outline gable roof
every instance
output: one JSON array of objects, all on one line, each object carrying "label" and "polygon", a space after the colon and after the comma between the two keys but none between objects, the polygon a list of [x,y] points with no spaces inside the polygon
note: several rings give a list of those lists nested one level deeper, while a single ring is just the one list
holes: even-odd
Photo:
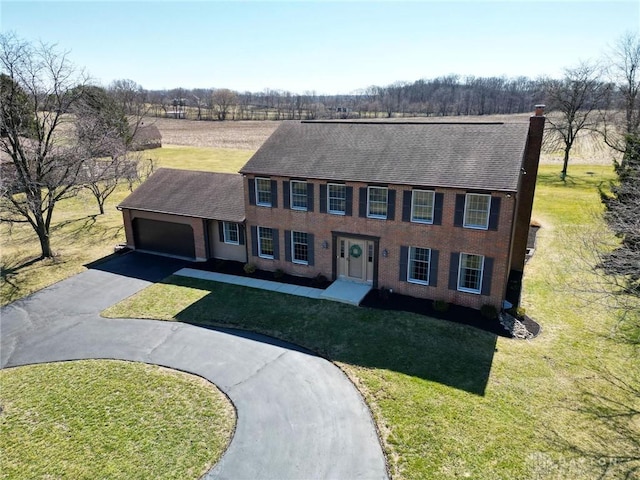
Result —
[{"label": "gable roof", "polygon": [[235,174],[219,173],[161,168],[156,171],[121,203],[117,208],[132,209],[153,212],[241,223],[245,219],[244,206],[243,180],[241,175]]},{"label": "gable roof", "polygon": [[529,127],[529,123],[364,122],[350,121],[316,122],[284,121],[239,172],[245,174],[381,183],[505,191],[516,191]]}]

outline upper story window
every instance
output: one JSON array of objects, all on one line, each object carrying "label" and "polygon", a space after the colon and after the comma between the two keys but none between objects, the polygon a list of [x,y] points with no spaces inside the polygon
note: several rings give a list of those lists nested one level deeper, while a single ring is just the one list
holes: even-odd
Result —
[{"label": "upper story window", "polygon": [[347,190],[346,185],[340,184],[328,184],[327,188],[328,208],[329,213],[334,214],[345,215],[346,211],[346,204]]},{"label": "upper story window", "polygon": [[271,180],[267,178],[261,178],[257,177],[259,178],[255,178],[256,201],[257,205],[271,207],[272,205],[271,184]]},{"label": "upper story window", "polygon": [[262,227],[257,227],[258,239],[258,254],[260,257],[272,259],[274,258],[274,233],[272,228]]},{"label": "upper story window", "polygon": [[385,219],[387,218],[388,200],[388,187],[368,187],[367,217]]},{"label": "upper story window", "polygon": [[307,182],[303,181],[290,181],[290,204],[292,209],[299,210],[307,210],[308,195],[307,190]]},{"label": "upper story window", "polygon": [[474,194],[470,193],[466,195],[465,201],[464,218],[463,226],[467,228],[484,229],[488,229],[491,203],[491,196],[486,194]]},{"label": "upper story window", "polygon": [[408,257],[407,281],[420,284],[427,285],[429,284],[429,277],[431,257],[431,250],[427,248],[413,247],[409,247]]},{"label": "upper story window", "polygon": [[412,190],[411,219],[412,222],[425,223],[432,224],[434,220],[434,205],[435,191],[419,190]]},{"label": "upper story window", "polygon": [[229,222],[223,222],[223,235],[224,243],[230,244],[239,245],[239,227],[237,223]]},{"label": "upper story window", "polygon": [[460,253],[458,277],[458,282],[457,286],[458,290],[471,293],[481,293],[484,265],[484,256],[462,253]]}]

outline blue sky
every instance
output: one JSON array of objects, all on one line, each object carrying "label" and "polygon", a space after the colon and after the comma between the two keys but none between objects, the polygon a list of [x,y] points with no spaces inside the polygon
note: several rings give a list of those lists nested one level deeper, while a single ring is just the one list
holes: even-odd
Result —
[{"label": "blue sky", "polygon": [[347,93],[373,85],[381,85],[451,74],[482,76],[561,76],[563,69],[584,60],[599,58],[623,33],[640,29],[640,1],[581,1],[557,0],[553,2],[527,1],[328,1],[255,2],[243,1],[203,1],[191,2],[145,1],[139,2],[109,1],[44,2],[3,0],[0,4],[0,26],[3,32],[11,30],[26,40],[56,43],[61,49],[70,50],[70,59],[105,86],[115,79],[132,79],[147,89],[211,87],[258,91],[270,88],[302,93],[309,91],[328,94]]}]

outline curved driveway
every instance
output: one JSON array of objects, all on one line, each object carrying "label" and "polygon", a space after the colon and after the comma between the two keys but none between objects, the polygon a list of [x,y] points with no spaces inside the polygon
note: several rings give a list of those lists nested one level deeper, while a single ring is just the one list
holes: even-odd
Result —
[{"label": "curved driveway", "polygon": [[237,426],[232,442],[221,460],[205,477],[209,479],[376,479],[387,478],[383,455],[369,411],[355,388],[340,370],[329,362],[294,346],[258,335],[228,330],[214,330],[178,323],[143,320],[104,319],[98,315],[101,310],[129,296],[181,267],[180,262],[127,253],[2,308],[0,315],[0,362],[1,368],[36,363],[92,358],[122,359],[166,366],[202,376],[218,386],[231,399],[237,410]]}]

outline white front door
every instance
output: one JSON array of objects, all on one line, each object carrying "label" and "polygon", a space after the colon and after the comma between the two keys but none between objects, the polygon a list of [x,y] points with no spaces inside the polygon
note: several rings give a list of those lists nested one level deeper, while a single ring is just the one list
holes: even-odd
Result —
[{"label": "white front door", "polygon": [[374,242],[367,240],[343,237],[339,237],[337,244],[337,276],[339,277],[358,282],[367,283],[373,283]]}]

